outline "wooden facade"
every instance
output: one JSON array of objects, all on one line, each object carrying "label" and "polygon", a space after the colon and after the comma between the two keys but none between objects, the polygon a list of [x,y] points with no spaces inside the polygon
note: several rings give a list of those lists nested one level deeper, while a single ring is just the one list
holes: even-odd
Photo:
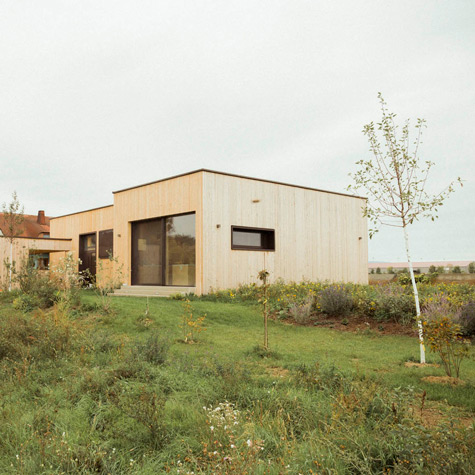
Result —
[{"label": "wooden facade", "polygon": [[[115,192],[113,205],[51,219],[51,237],[72,238],[72,250],[79,256],[79,235],[113,229],[113,253],[125,272],[124,284],[131,285],[132,253],[132,230],[135,223],[146,220],[193,213],[195,218],[195,290],[197,294],[206,293],[213,289],[231,288],[243,283],[255,282],[259,271],[265,268],[270,272],[271,280],[281,278],[286,281],[323,280],[367,283],[367,225],[361,211],[366,202],[363,198],[206,170],[198,171]],[[275,250],[232,249],[231,231],[232,227],[267,229],[271,233]]]},{"label": "wooden facade", "polygon": [[72,240],[68,238],[64,239],[36,238],[32,238],[18,237],[14,239],[12,245],[7,237],[2,236],[0,239],[0,282],[4,283],[7,278],[7,270],[3,263],[7,261],[9,262],[13,261],[18,269],[23,264],[30,254],[35,254],[50,253],[50,258],[53,256],[63,256],[72,249]]}]

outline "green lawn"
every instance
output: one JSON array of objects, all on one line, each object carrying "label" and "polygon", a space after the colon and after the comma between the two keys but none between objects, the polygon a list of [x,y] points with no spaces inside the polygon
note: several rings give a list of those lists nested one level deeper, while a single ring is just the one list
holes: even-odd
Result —
[{"label": "green lawn", "polygon": [[198,344],[182,344],[180,327],[183,302],[165,299],[148,299],[138,298],[123,297],[112,299],[113,312],[103,313],[97,297],[89,292],[82,293],[82,308],[66,312],[37,311],[26,315],[14,309],[6,297],[0,303],[0,367],[3,385],[0,390],[0,473],[259,473],[410,473],[473,473],[475,446],[473,427],[465,430],[475,411],[475,364],[473,358],[463,363],[461,375],[466,385],[453,387],[422,382],[423,376],[443,376],[442,368],[406,368],[404,362],[417,359],[419,350],[417,338],[341,332],[322,327],[298,327],[271,320],[268,334],[272,352],[266,358],[255,347],[262,342],[263,326],[259,306],[193,300],[195,314],[206,314],[206,331],[198,335]]}]

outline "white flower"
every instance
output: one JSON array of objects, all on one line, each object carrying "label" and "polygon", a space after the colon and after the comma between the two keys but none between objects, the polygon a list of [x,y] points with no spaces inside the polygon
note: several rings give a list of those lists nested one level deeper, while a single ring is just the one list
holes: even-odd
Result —
[{"label": "white flower", "polygon": [[246,443],[247,443],[248,447],[252,447],[252,445],[253,445],[251,440],[248,439]]},{"label": "white flower", "polygon": [[214,426],[210,426],[210,430],[213,431],[214,430]]}]

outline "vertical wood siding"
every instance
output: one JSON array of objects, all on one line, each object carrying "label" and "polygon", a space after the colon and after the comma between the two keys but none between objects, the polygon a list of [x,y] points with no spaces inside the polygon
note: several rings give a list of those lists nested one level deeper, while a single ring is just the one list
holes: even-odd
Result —
[{"label": "vertical wood siding", "polygon": [[[289,186],[204,172],[203,183],[203,290],[234,287],[245,282],[256,282],[257,273],[265,268],[270,272],[272,280],[279,278],[289,281],[300,281],[304,279],[367,283],[367,228],[366,219],[362,217],[362,207],[365,203],[364,199]],[[275,229],[275,252],[231,250],[231,234],[230,229],[232,225]]]}]

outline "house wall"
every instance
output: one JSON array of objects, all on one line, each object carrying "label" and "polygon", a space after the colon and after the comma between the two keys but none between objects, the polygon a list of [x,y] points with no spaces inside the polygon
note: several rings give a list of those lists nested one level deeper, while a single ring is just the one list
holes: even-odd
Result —
[{"label": "house wall", "polygon": [[[53,238],[71,238],[71,251],[75,260],[79,259],[79,235],[84,234],[102,231],[114,228],[114,218],[113,205],[108,206],[55,218],[51,218],[50,225],[50,236]],[[105,275],[110,275],[112,263],[107,259],[98,259],[98,246],[99,244],[97,236],[96,241],[96,263],[102,262],[103,271]],[[50,266],[55,266],[59,264],[59,260],[65,256],[65,253],[61,254],[56,254],[50,256]],[[116,238],[114,234],[114,256],[116,253]]]},{"label": "house wall", "polygon": [[[19,237],[14,239],[12,249],[12,260],[15,262],[17,270],[23,264],[30,251],[37,251],[50,252],[50,261],[55,256],[62,255],[71,248],[71,240],[67,239],[29,238],[23,238]],[[4,264],[5,260],[11,261],[10,241],[4,237],[0,237],[0,283],[4,286],[8,277],[8,272]]]},{"label": "house wall", "polygon": [[131,285],[131,222],[136,221],[191,212],[195,212],[196,240],[196,293],[202,293],[202,175],[202,171],[114,193],[114,251],[127,273],[126,284]]},{"label": "house wall", "polygon": [[[366,204],[364,199],[244,178],[204,172],[203,177],[203,279],[202,286],[204,293],[213,288],[232,288],[244,282],[256,281],[258,272],[265,268],[270,272],[271,280],[300,281],[304,279],[368,283],[367,224],[362,215],[362,207]],[[275,229],[276,252],[231,250],[231,225]]]}]

